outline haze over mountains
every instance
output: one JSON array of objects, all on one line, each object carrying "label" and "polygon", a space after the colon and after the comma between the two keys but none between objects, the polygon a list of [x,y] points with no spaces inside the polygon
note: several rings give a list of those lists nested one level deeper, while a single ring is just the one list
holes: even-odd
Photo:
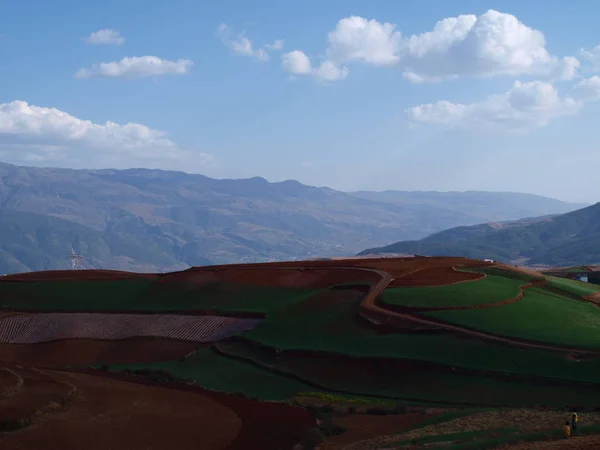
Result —
[{"label": "haze over mountains", "polygon": [[118,170],[82,170],[24,167],[0,163],[0,273],[6,273],[70,267],[69,256],[71,249],[84,255],[86,266],[137,271],[165,271],[182,269],[192,265],[293,259],[354,254],[364,248],[379,246],[398,240],[418,239],[441,230],[463,225],[567,212],[583,206],[529,194],[472,192],[401,192],[397,191],[345,193],[331,189],[307,186],[295,181],[271,183],[261,178],[221,180],[179,172],[142,169]]},{"label": "haze over mountains", "polygon": [[590,206],[558,216],[541,217],[518,221],[457,227],[433,234],[423,239],[402,241],[383,247],[365,250],[359,255],[393,253],[434,255],[439,256],[463,256],[480,259],[490,258],[502,261],[531,265],[565,266],[583,264],[595,264],[600,262],[600,202]]}]

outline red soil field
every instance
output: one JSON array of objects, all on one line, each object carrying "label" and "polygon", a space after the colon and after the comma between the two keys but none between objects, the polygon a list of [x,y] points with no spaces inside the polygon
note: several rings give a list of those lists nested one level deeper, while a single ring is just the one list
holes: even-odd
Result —
[{"label": "red soil field", "polygon": [[312,289],[325,288],[335,285],[348,282],[376,282],[377,278],[369,272],[358,269],[338,267],[328,268],[303,268],[302,264],[297,267],[289,267],[273,268],[269,267],[225,268],[214,270],[209,267],[170,274],[162,278],[160,283],[178,283],[203,284],[214,282],[232,283],[250,285],[275,286],[282,287]]},{"label": "red soil field", "polygon": [[439,414],[408,413],[401,415],[351,415],[340,417],[335,419],[335,423],[345,427],[348,430],[343,434],[331,437],[320,448],[323,450],[342,450],[348,445],[375,438],[382,436],[397,434],[402,432],[410,427],[414,426],[427,419]]},{"label": "red soil field", "polygon": [[22,386],[24,382],[22,378],[15,373],[6,369],[0,369],[0,399],[7,396],[11,395],[18,391]]},{"label": "red soil field", "polygon": [[13,368],[14,372],[24,380],[23,385],[14,395],[8,396],[0,400],[0,423],[7,421],[29,420],[42,411],[46,409],[53,408],[55,404],[66,399],[74,394],[74,388],[70,385],[66,383],[58,381],[36,369],[23,369]]},{"label": "red soil field", "polygon": [[251,329],[261,322],[257,319],[253,319],[204,315],[200,316],[184,315],[93,313],[41,313],[37,314],[12,316],[0,320],[0,343],[29,344],[57,340],[80,338],[87,339],[116,340],[137,337],[153,337],[198,342],[206,342],[217,341]]},{"label": "red soil field", "polygon": [[472,268],[489,266],[494,264],[481,261],[462,258],[450,258],[436,257],[434,258],[383,258],[334,260],[322,261],[302,261],[201,267],[195,267],[184,271],[166,275],[161,281],[165,282],[178,281],[188,281],[202,283],[212,281],[233,282],[243,284],[258,284],[294,287],[319,288],[347,282],[362,281],[376,282],[378,278],[366,272],[357,273],[357,270],[367,268],[385,271],[395,278],[407,277],[410,273],[428,268],[445,267],[449,269],[445,272],[454,280],[461,281],[467,279],[460,272],[452,273],[451,267],[467,267]]},{"label": "red soil field", "polygon": [[440,266],[436,267],[425,267],[395,278],[387,287],[431,286],[438,286],[478,280],[485,278],[485,274],[470,272],[461,272],[456,270],[451,266]]},{"label": "red soil field", "polygon": [[[144,387],[190,394],[194,397],[200,395],[217,402],[236,413],[242,420],[242,427],[234,441],[227,446],[227,450],[266,450],[291,449],[295,443],[299,442],[308,428],[316,426],[316,421],[306,410],[281,403],[269,402],[258,402],[218,392],[208,391],[196,385],[180,384],[161,385],[156,382],[139,377],[117,373],[102,373],[102,377],[96,376],[99,372],[87,369],[83,369],[71,372],[54,372],[54,375],[63,374],[72,378],[76,386],[81,389],[81,384],[78,380],[78,376],[90,377],[88,383],[95,383],[94,379],[100,378],[115,383],[121,383],[129,385],[129,390]],[[188,438],[195,446],[190,447],[174,445],[172,441],[165,449],[185,448],[204,449],[203,440],[190,438],[188,429]],[[193,423],[187,425],[192,429],[197,428],[198,417],[204,418],[204,415],[198,415]],[[112,396],[113,391],[109,384],[108,390],[111,394],[104,393],[103,396]],[[123,439],[130,434],[126,427]],[[163,447],[150,446],[141,448],[147,448],[158,449]],[[80,447],[88,449],[103,448],[107,447]],[[29,450],[36,447],[29,447],[23,446],[23,450]],[[164,405],[172,401],[165,398]],[[61,447],[66,450],[77,447]],[[126,448],[134,450],[136,448],[127,446]],[[113,448],[122,448],[120,445]]]},{"label": "red soil field", "polygon": [[113,270],[48,270],[50,271],[29,272],[17,274],[12,274],[0,277],[0,282],[9,281],[20,281],[73,280],[112,280],[136,278],[142,278],[157,279],[161,276],[158,274],[129,272]]},{"label": "red soil field", "polygon": [[189,342],[174,341],[145,338],[137,338],[117,341],[79,340],[68,340],[34,344],[0,344],[0,363],[11,363],[31,366],[62,367],[70,365],[88,365],[101,364],[136,363],[175,360],[183,357],[196,349],[199,345]]},{"label": "red soil field", "polygon": [[77,395],[68,402],[61,412],[50,412],[34,420],[35,425],[15,432],[0,435],[0,448],[5,449],[30,449],[54,448],[63,450],[124,449],[133,450],[158,449],[173,450],[198,449],[215,450],[226,449],[239,433],[242,421],[238,415],[218,402],[197,394],[162,388],[144,386],[90,375],[47,372],[59,380],[77,387]]}]

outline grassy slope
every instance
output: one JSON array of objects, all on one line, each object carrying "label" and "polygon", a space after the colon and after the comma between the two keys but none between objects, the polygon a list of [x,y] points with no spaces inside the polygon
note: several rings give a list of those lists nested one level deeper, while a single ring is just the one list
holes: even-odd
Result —
[{"label": "grassy slope", "polygon": [[390,288],[385,291],[382,297],[383,301],[390,304],[417,307],[477,305],[487,303],[493,303],[515,297],[519,292],[521,286],[527,282],[516,279],[494,275],[488,275],[483,279],[442,286]]},{"label": "grassy slope", "polygon": [[244,393],[245,396],[266,401],[274,401],[288,399],[301,392],[318,391],[314,387],[284,376],[264,370],[249,364],[220,356],[210,349],[199,349],[194,355],[182,362],[178,361],[171,361],[151,363],[111,365],[110,370],[135,369],[144,368],[165,370],[178,377],[193,380],[198,384],[212,390],[232,393],[237,392]]},{"label": "grassy slope", "polygon": [[241,311],[268,312],[275,308],[295,302],[313,294],[311,290],[215,283],[210,283],[193,288],[189,288],[175,284],[157,283],[151,280],[132,279],[112,281],[51,281],[29,282],[0,282],[0,305],[11,308],[28,309],[62,309],[71,311],[150,310],[215,309],[225,311]]},{"label": "grassy slope", "polygon": [[564,278],[550,276],[546,276],[547,281],[550,286],[561,290],[569,294],[575,295],[581,297],[592,294],[600,292],[600,285],[593,284]]},{"label": "grassy slope", "polygon": [[537,341],[559,345],[596,350],[600,349],[600,310],[595,305],[573,299],[538,288],[526,290],[522,301],[494,308],[486,309],[432,312],[425,314],[430,316],[463,326],[500,335]]}]

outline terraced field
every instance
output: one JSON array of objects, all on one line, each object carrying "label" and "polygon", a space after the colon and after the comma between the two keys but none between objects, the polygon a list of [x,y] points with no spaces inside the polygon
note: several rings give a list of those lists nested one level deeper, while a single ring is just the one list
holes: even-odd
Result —
[{"label": "terraced field", "polygon": [[[329,438],[322,448],[391,448],[470,445],[484,449],[521,440],[554,439],[551,425],[532,430],[493,419],[482,428],[458,430],[444,414],[477,414],[472,408],[511,411],[520,408],[539,419],[550,413],[562,418],[560,409],[577,407],[588,421],[581,431],[593,435],[600,420],[592,411],[600,405],[600,320],[595,287],[505,265],[459,258],[385,258],[214,266],[158,275],[103,271],[55,272],[3,277],[0,281],[0,366],[0,401],[12,402],[0,424],[24,430],[0,436],[1,448],[31,448],[53,439],[60,448],[94,448],[99,433],[134,450],[149,445],[142,437],[128,438],[126,430],[144,429],[150,421],[164,421],[165,427],[156,428],[156,448],[167,448],[167,425],[175,427],[177,448],[190,448],[206,435],[206,448],[306,448],[310,440]],[[75,418],[73,445],[52,436],[64,433],[70,406],[76,411],[89,411],[89,417]],[[383,441],[364,427],[376,420],[374,414],[396,415],[372,429],[391,434]],[[170,406],[150,415],[152,404],[141,401],[141,392]],[[87,393],[82,397],[64,392],[64,382]],[[119,400],[99,401],[112,390],[123,393]],[[107,434],[108,425],[123,420],[123,426]],[[276,428],[279,438],[269,441],[263,438]],[[44,426],[26,427],[42,415]],[[195,428],[187,417],[194,414],[201,419]],[[199,398],[188,414],[180,409]],[[406,427],[425,431],[416,438]],[[226,407],[212,418],[205,411],[218,409]],[[271,407],[269,401],[285,402]]]}]

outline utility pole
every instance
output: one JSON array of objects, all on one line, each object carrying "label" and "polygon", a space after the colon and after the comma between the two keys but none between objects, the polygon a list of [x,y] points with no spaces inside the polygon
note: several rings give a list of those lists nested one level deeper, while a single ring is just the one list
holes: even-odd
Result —
[{"label": "utility pole", "polygon": [[71,261],[71,266],[72,270],[80,270],[84,269],[84,256],[81,254],[77,254],[71,247],[71,252],[70,256],[66,257]]}]

